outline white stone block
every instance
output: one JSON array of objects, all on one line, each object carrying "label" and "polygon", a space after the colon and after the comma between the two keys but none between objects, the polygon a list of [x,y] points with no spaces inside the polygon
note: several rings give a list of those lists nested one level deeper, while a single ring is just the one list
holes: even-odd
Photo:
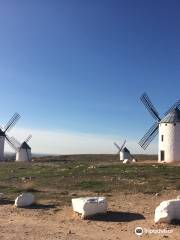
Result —
[{"label": "white stone block", "polygon": [[82,198],[76,198],[72,199],[72,206],[74,211],[81,214],[81,218],[86,218],[86,217],[94,215],[100,213],[106,213],[107,211],[107,202],[106,198],[102,197],[86,197]]},{"label": "white stone block", "polygon": [[123,164],[126,164],[130,162],[129,159],[124,159],[123,162]]},{"label": "white stone block", "polygon": [[18,207],[24,207],[32,205],[35,201],[35,198],[33,194],[29,193],[24,193],[22,194],[15,199],[15,206]]},{"label": "white stone block", "polygon": [[0,198],[1,200],[4,196],[4,194],[2,193],[0,193]]},{"label": "white stone block", "polygon": [[161,222],[165,223],[169,223],[173,220],[175,219],[180,220],[180,199],[171,199],[173,200],[169,200],[161,202],[159,206],[155,209],[155,215],[154,219],[155,223],[161,223]]}]

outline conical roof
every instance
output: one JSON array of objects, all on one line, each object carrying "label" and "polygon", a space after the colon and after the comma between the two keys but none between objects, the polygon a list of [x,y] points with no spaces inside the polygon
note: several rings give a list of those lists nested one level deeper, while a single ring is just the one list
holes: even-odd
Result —
[{"label": "conical roof", "polygon": [[23,142],[20,147],[20,148],[27,149],[31,149],[29,145],[25,142]]},{"label": "conical roof", "polygon": [[175,108],[161,120],[160,123],[175,123],[180,122],[180,110],[177,108]]},{"label": "conical roof", "polygon": [[130,153],[130,151],[125,147],[120,151],[125,152],[126,152]]},{"label": "conical roof", "polygon": [[0,128],[0,137],[3,136],[5,136],[5,132],[3,132]]}]

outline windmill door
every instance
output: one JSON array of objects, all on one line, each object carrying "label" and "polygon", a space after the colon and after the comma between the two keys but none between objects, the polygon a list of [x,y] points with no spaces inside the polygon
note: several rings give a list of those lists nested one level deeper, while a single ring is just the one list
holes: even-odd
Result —
[{"label": "windmill door", "polygon": [[165,152],[163,151],[162,150],[160,154],[161,158],[160,157],[161,161],[164,161],[165,156]]}]

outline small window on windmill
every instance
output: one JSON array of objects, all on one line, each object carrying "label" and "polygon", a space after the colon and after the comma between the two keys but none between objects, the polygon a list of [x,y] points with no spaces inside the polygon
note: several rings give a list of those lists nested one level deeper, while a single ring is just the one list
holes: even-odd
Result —
[{"label": "small window on windmill", "polygon": [[176,123],[174,123],[174,126],[176,126]]},{"label": "small window on windmill", "polygon": [[164,125],[167,126],[167,123]]},{"label": "small window on windmill", "polygon": [[161,135],[161,140],[163,143],[164,139],[164,135]]}]

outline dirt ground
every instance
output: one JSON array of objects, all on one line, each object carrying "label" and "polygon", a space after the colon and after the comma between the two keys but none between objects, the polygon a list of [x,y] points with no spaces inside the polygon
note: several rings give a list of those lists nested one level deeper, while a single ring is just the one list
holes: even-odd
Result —
[{"label": "dirt ground", "polygon": [[[64,207],[51,205],[50,202],[42,202],[34,207],[26,209],[22,208],[16,209],[11,202],[1,202],[0,207],[0,240],[54,240],[58,239],[77,240],[109,240],[113,239],[117,240],[146,239],[167,239],[180,240],[180,225],[154,224],[153,220],[155,207],[158,206],[161,201],[177,197],[177,195],[180,195],[180,191],[163,192],[160,196],[145,194],[125,194],[113,193],[112,196],[107,197],[109,206],[109,211],[107,215],[97,216],[96,218],[89,220],[81,220],[80,217],[74,214],[71,207]],[[145,230],[145,228],[149,230],[160,229],[168,229],[172,231],[172,233],[157,234],[149,233],[144,234],[140,237],[136,236],[134,232],[135,228],[139,226]]]}]

